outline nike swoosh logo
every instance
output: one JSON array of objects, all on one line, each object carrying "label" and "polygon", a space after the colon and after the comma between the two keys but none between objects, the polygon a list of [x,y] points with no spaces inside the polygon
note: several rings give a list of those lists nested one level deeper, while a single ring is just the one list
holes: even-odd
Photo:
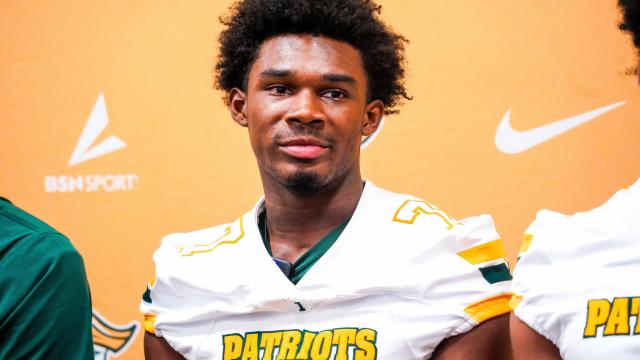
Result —
[{"label": "nike swoosh logo", "polygon": [[499,151],[509,154],[516,154],[530,149],[556,137],[607,112],[624,105],[627,101],[622,101],[592,110],[581,114],[557,121],[525,131],[519,131],[512,128],[510,122],[511,108],[507,111],[497,128],[495,136],[495,144]]},{"label": "nike swoosh logo", "polygon": [[73,166],[91,159],[116,151],[125,147],[126,143],[118,137],[112,135],[96,145],[93,144],[107,126],[109,121],[105,102],[103,94],[101,92],[98,97],[91,113],[68,163],[69,166]]}]

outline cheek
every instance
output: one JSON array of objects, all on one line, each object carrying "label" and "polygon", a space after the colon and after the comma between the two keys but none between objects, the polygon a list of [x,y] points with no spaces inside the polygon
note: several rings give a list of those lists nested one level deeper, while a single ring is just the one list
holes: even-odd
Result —
[{"label": "cheek", "polygon": [[273,131],[272,129],[277,122],[282,118],[288,107],[288,104],[284,101],[275,101],[267,96],[255,95],[247,108],[247,112],[249,127],[254,129],[256,131]]},{"label": "cheek", "polygon": [[254,131],[252,127],[249,127],[249,132],[248,130],[249,136],[249,142],[255,156],[259,159],[260,155],[263,151],[261,150],[263,146],[260,143],[260,139],[256,136],[256,132]]},{"label": "cheek", "polygon": [[249,140],[251,147],[256,155],[258,155],[263,152],[264,152],[267,145],[268,135],[267,129],[264,128],[262,122],[258,121],[253,117],[249,113],[248,129],[247,127],[248,132]]},{"label": "cheek", "polygon": [[363,135],[363,123],[359,116],[361,114],[354,114],[350,119],[349,123],[343,127],[343,134],[346,143],[351,147],[359,147],[359,145]]},{"label": "cheek", "polygon": [[266,139],[270,136],[271,128],[269,119],[264,111],[253,111],[251,109],[247,112],[248,120],[248,130],[251,142],[254,147],[258,144],[266,142]]},{"label": "cheek", "polygon": [[341,157],[347,159],[358,156],[361,142],[362,138],[362,129],[360,124],[351,124],[348,128],[343,129],[342,141],[343,147],[342,145]]}]

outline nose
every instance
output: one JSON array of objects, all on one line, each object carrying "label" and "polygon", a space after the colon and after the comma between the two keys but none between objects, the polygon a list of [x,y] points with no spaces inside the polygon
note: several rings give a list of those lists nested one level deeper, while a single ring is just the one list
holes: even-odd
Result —
[{"label": "nose", "polygon": [[317,127],[322,127],[324,124],[326,119],[321,98],[311,90],[304,89],[291,96],[291,101],[290,106],[285,116],[285,120],[288,124],[293,126],[298,125],[309,125]]}]

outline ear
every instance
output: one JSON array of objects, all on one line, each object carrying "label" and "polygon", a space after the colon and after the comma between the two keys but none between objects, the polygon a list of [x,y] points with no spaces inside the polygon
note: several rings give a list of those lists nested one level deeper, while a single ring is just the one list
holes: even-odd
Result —
[{"label": "ear", "polygon": [[235,122],[244,127],[248,127],[247,107],[246,94],[241,90],[237,88],[233,88],[229,93],[228,106],[232,117]]},{"label": "ear", "polygon": [[362,136],[368,136],[374,133],[377,129],[379,125],[384,114],[384,103],[380,100],[374,100],[366,106],[364,119],[362,131]]}]

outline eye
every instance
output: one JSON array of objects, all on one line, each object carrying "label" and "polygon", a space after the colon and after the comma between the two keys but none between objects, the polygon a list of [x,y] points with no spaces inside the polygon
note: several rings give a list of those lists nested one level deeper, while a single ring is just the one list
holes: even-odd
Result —
[{"label": "eye", "polygon": [[292,92],[292,90],[287,87],[283,85],[273,85],[269,87],[268,88],[269,92],[270,92],[277,95],[282,95],[291,94]]},{"label": "eye", "polygon": [[338,90],[333,89],[333,90],[324,91],[323,96],[331,99],[341,99],[347,97],[347,94],[344,92],[340,90]]}]

